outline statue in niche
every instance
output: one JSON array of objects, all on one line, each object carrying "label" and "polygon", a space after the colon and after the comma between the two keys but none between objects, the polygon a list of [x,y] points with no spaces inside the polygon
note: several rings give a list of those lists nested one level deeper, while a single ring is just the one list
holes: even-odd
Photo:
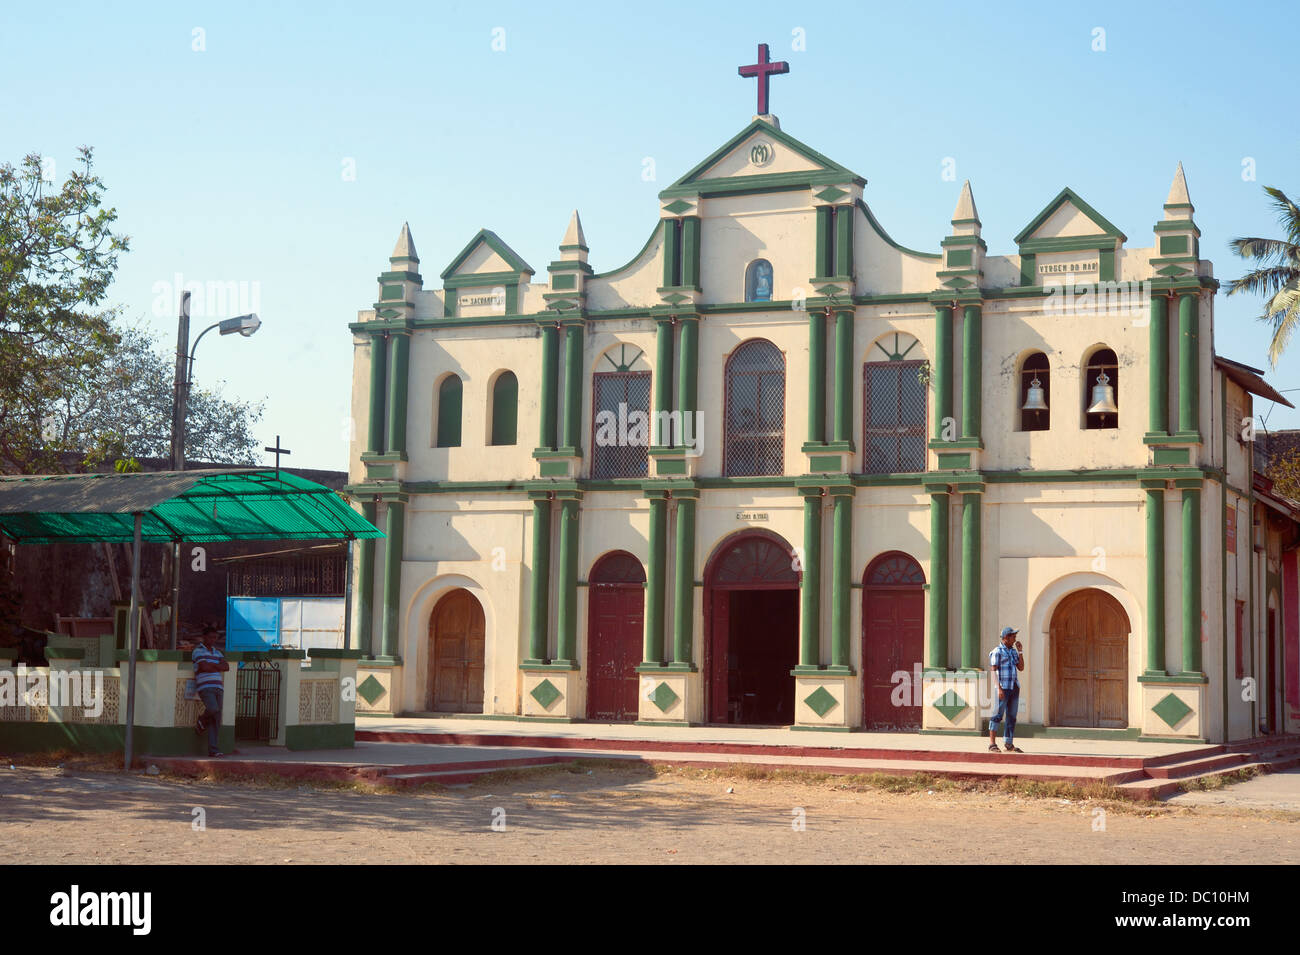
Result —
[{"label": "statue in niche", "polygon": [[772,300],[773,278],[773,271],[770,262],[764,259],[759,259],[751,263],[747,271],[746,284],[746,301],[753,302],[764,302]]}]

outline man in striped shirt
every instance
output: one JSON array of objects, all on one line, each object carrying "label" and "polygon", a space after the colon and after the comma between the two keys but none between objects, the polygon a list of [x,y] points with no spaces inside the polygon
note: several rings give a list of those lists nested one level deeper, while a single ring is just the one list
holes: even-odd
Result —
[{"label": "man in striped shirt", "polygon": [[203,629],[201,645],[193,651],[192,658],[195,669],[195,686],[205,709],[196,722],[196,734],[202,736],[205,730],[208,737],[208,756],[219,757],[223,755],[218,749],[218,735],[222,720],[221,715],[224,691],[223,673],[229,670],[229,665],[221,651],[215,647],[216,629],[209,625]]}]

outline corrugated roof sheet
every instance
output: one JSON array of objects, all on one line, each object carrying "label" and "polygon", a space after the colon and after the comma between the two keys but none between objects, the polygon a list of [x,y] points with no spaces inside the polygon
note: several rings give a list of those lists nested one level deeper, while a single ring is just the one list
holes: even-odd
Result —
[{"label": "corrugated roof sheet", "polygon": [[134,514],[142,513],[142,540],[150,542],[378,538],[384,535],[329,488],[288,472],[271,469],[218,469],[172,472],[52,475],[0,477],[0,532],[21,543],[85,542],[132,542]]}]

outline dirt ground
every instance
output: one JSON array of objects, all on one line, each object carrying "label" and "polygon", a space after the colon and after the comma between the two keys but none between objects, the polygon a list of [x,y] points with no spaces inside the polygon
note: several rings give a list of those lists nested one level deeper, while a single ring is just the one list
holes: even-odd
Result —
[{"label": "dirt ground", "polygon": [[898,793],[853,786],[841,779],[758,778],[741,771],[592,766],[519,771],[454,789],[385,793],[274,784],[220,783],[49,766],[7,766],[0,766],[0,851],[1,863],[330,863],[936,863],[936,847],[946,846],[952,863],[990,864],[1005,860],[1007,842],[1014,844],[1019,863],[1295,863],[1300,861],[1300,812],[1226,805],[1143,805],[945,788]]}]

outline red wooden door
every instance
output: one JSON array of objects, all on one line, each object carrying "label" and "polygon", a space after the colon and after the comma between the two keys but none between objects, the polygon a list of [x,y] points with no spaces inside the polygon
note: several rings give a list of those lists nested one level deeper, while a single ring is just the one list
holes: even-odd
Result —
[{"label": "red wooden door", "polygon": [[466,590],[459,589],[440,599],[430,619],[430,690],[432,710],[440,712],[482,712],[484,691],[484,665],[485,621],[482,608],[476,598]]},{"label": "red wooden door", "polygon": [[[863,658],[864,728],[876,730],[912,730],[920,728],[922,715],[918,688],[914,688],[917,669],[924,657],[924,576],[918,563],[902,552],[890,552],[877,557],[864,573],[863,632]],[[900,685],[899,672],[906,675]]]},{"label": "red wooden door", "polygon": [[1115,599],[1098,590],[1090,589],[1071,594],[1064,599],[1053,614],[1051,629],[1053,668],[1053,724],[1061,726],[1111,728],[1127,728],[1127,643],[1129,625],[1126,614]]},{"label": "red wooden door", "polygon": [[591,584],[589,599],[588,690],[587,719],[604,721],[632,721],[638,716],[638,677],[634,669],[641,662],[643,634],[644,588],[639,584]]},{"label": "red wooden door", "polygon": [[[867,729],[888,730],[911,730],[921,727],[922,710],[917,694],[912,692],[916,664],[921,663],[924,651],[924,593],[918,589],[867,590],[864,617],[864,725]],[[906,674],[901,691],[896,676],[900,672]],[[902,705],[898,705],[897,695],[903,692]]]}]

